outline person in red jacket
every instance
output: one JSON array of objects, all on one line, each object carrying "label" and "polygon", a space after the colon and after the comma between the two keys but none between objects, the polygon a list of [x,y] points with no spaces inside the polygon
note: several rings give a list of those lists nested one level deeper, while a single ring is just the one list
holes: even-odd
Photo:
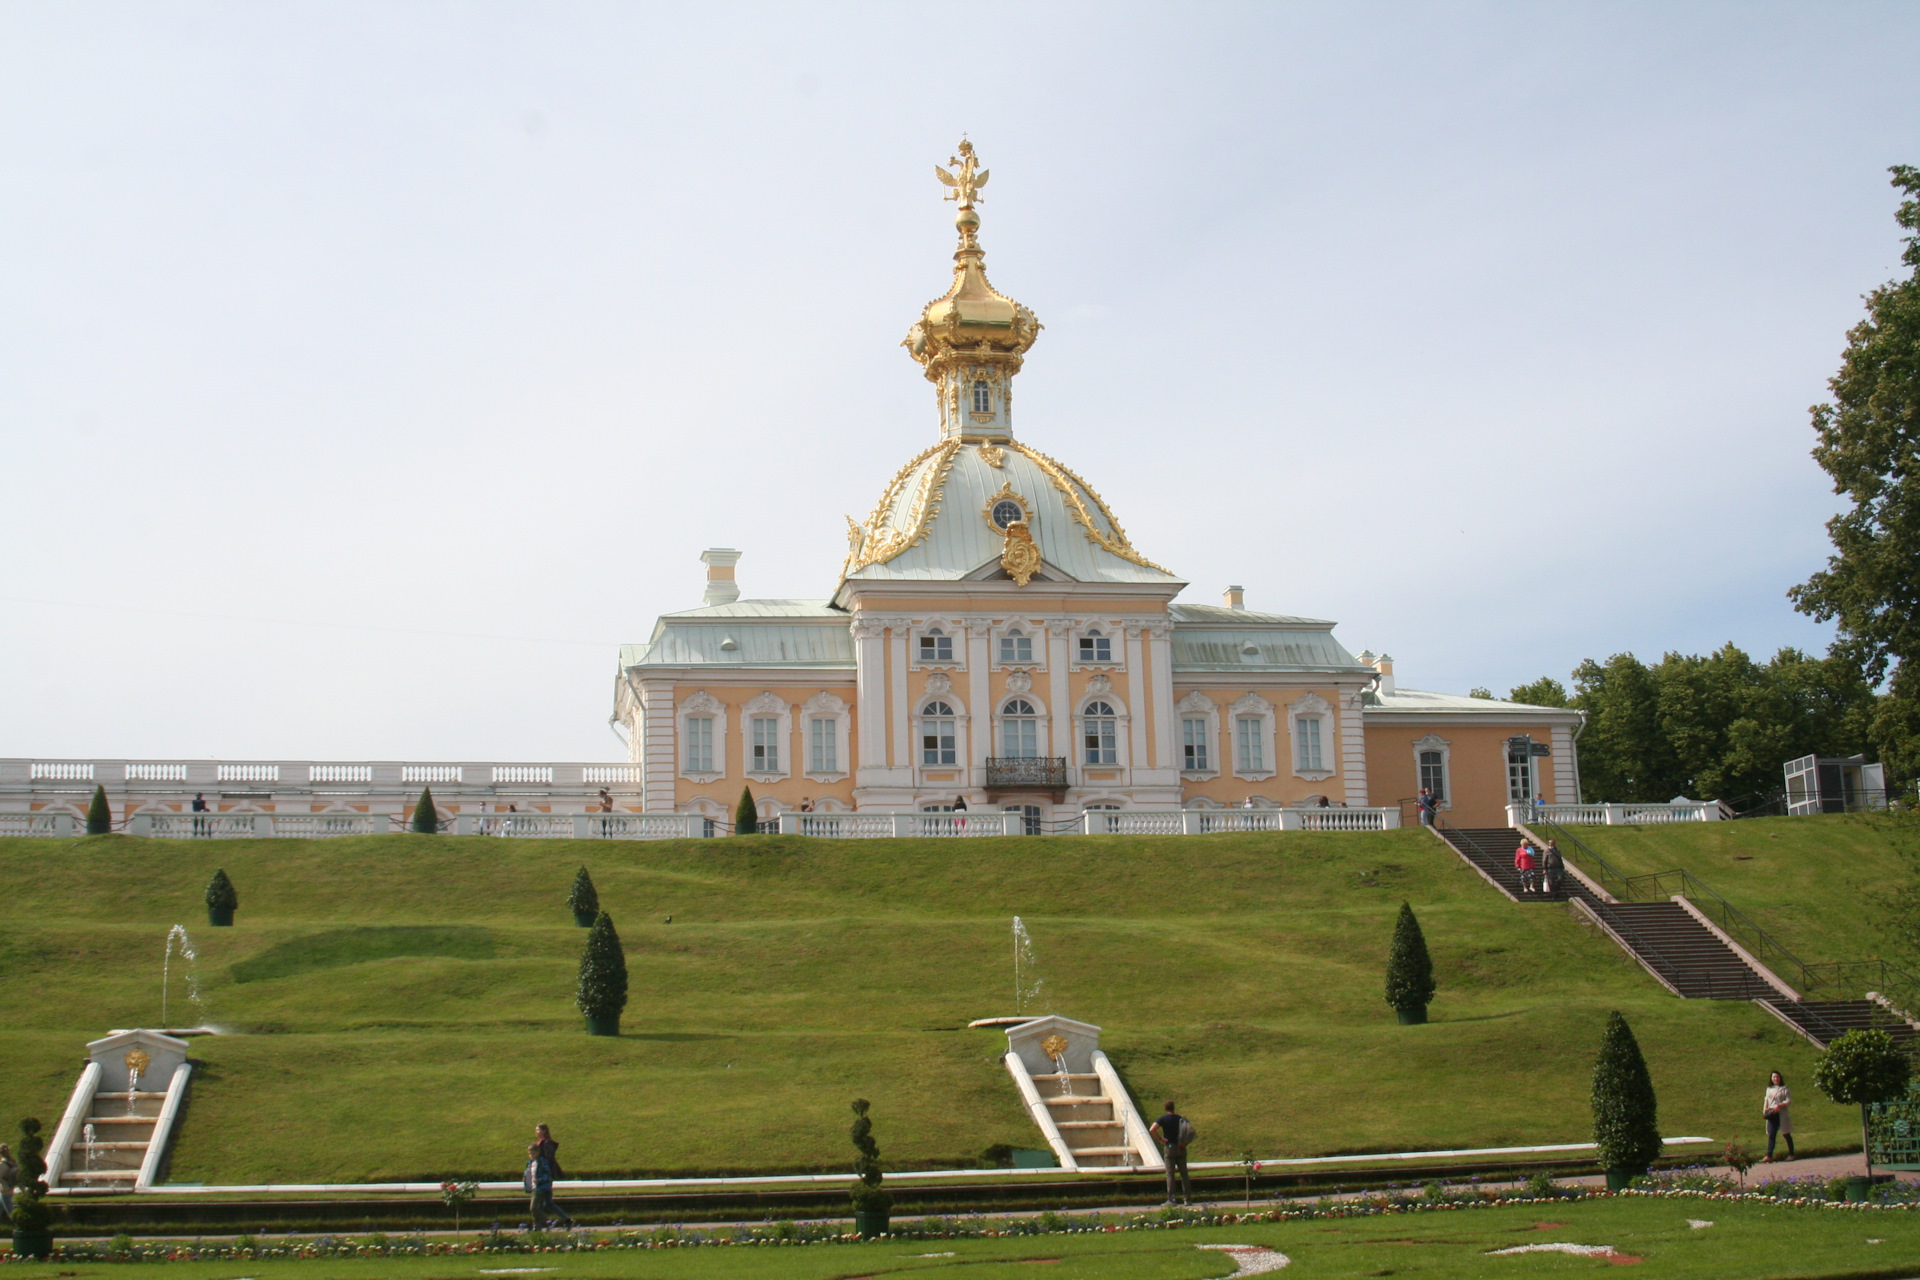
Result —
[{"label": "person in red jacket", "polygon": [[1519,873],[1522,892],[1537,892],[1537,879],[1536,862],[1530,842],[1523,840],[1516,851],[1513,864]]}]

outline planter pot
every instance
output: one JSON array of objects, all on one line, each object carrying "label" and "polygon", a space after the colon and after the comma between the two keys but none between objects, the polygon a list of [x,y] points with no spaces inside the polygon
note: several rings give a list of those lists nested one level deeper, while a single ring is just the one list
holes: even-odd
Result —
[{"label": "planter pot", "polygon": [[572,914],[577,926],[585,928],[591,927],[594,923],[596,918],[596,912],[585,912],[575,910]]},{"label": "planter pot", "polygon": [[1605,1172],[1607,1190],[1617,1192],[1627,1188],[1632,1179],[1645,1173],[1644,1169],[1635,1169],[1609,1168]]},{"label": "planter pot", "polygon": [[1427,1023],[1427,1010],[1426,1005],[1411,1009],[1400,1009],[1396,1010],[1398,1022],[1402,1025],[1419,1025]]},{"label": "planter pot", "polygon": [[862,1238],[870,1238],[887,1234],[889,1229],[890,1210],[856,1210],[854,1214],[855,1229]]},{"label": "planter pot", "polygon": [[1871,1200],[1873,1196],[1874,1180],[1864,1176],[1855,1176],[1847,1178],[1846,1193],[1846,1200],[1852,1202],[1863,1202]]},{"label": "planter pot", "polygon": [[603,1036],[618,1036],[620,1032],[620,1014],[609,1017],[599,1017],[587,1016],[586,1021],[588,1035]]},{"label": "planter pot", "polygon": [[233,925],[234,908],[222,908],[208,907],[208,919],[210,925],[224,927]]},{"label": "planter pot", "polygon": [[13,1234],[13,1252],[16,1257],[27,1257],[39,1259],[45,1259],[51,1254],[53,1239],[51,1231],[30,1231],[16,1230]]}]

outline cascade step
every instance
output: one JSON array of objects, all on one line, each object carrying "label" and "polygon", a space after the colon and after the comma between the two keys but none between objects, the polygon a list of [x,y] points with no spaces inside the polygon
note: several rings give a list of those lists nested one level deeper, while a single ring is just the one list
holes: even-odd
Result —
[{"label": "cascade step", "polygon": [[1103,1095],[1082,1096],[1078,1095],[1049,1095],[1042,1099],[1048,1106],[1111,1105],[1111,1099]]},{"label": "cascade step", "polygon": [[1824,1050],[1844,1032],[1859,1029],[1880,1029],[1887,1032],[1896,1045],[1909,1048],[1920,1035],[1912,1025],[1898,1018],[1876,1002],[1865,1000],[1795,1002],[1776,997],[1759,1001]]},{"label": "cascade step", "polygon": [[1056,1127],[1063,1131],[1101,1129],[1124,1128],[1124,1122],[1117,1119],[1109,1120],[1074,1120],[1056,1121]]}]

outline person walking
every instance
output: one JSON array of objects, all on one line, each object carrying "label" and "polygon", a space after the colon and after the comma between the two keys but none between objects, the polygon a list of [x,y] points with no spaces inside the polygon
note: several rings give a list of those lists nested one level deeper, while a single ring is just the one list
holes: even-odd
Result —
[{"label": "person walking", "polygon": [[18,1183],[19,1169],[12,1155],[10,1145],[5,1143],[0,1143],[0,1215],[10,1219],[13,1211],[14,1194]]},{"label": "person walking", "polygon": [[1191,1123],[1176,1112],[1174,1100],[1165,1102],[1164,1112],[1149,1129],[1163,1143],[1168,1205],[1175,1202],[1176,1176],[1183,1204],[1191,1202],[1191,1186],[1188,1168],[1188,1148],[1196,1135]]},{"label": "person walking", "polygon": [[553,1183],[565,1177],[557,1160],[558,1142],[552,1137],[548,1124],[541,1123],[536,1126],[535,1141],[528,1147],[528,1163],[523,1182],[531,1197],[529,1211],[531,1229],[542,1231],[549,1215],[563,1221],[569,1230],[577,1224],[553,1199]]},{"label": "person walking", "polygon": [[1550,895],[1559,891],[1564,877],[1564,861],[1555,840],[1549,838],[1541,859],[1543,891]]},{"label": "person walking", "polygon": [[1774,1162],[1776,1138],[1784,1136],[1787,1149],[1787,1161],[1796,1159],[1790,1110],[1791,1094],[1780,1071],[1770,1073],[1769,1084],[1763,1096],[1763,1114],[1766,1122],[1767,1146],[1765,1162]]},{"label": "person walking", "polygon": [[1523,839],[1515,853],[1513,864],[1519,875],[1522,893],[1536,892],[1536,863],[1531,843]]}]

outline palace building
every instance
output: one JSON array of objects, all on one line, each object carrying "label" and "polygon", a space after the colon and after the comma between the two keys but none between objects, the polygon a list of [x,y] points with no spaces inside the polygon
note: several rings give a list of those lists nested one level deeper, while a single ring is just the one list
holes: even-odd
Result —
[{"label": "palace building", "polygon": [[891,478],[863,523],[849,522],[847,555],[828,599],[740,599],[734,549],[708,550],[705,606],[660,617],[647,643],[622,647],[612,716],[627,732],[644,810],[727,816],[745,784],[766,818],[789,810],[911,812],[953,807],[1021,811],[1031,831],[1054,829],[1088,810],[1188,810],[1233,807],[1375,808],[1408,815],[1421,786],[1431,787],[1459,826],[1504,825],[1510,801],[1577,802],[1577,712],[1395,688],[1391,658],[1347,651],[1327,620],[1248,610],[1237,586],[1217,605],[1180,602],[1186,582],[1135,547],[1114,513],[1080,474],[1020,440],[1013,421],[1013,381],[1043,328],[1030,309],[994,289],[985,272],[976,204],[988,176],[967,142],[939,176],[959,208],[952,285],[915,319],[903,344],[935,389],[939,432]]}]

